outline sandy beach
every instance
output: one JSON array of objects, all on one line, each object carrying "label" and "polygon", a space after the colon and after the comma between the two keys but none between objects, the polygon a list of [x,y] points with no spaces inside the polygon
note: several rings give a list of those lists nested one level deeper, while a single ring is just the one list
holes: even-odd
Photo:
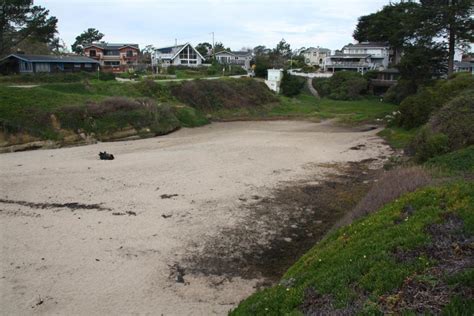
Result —
[{"label": "sandy beach", "polygon": [[[0,154],[0,303],[2,315],[49,314],[99,315],[115,314],[194,315],[224,315],[240,301],[255,291],[255,287],[265,279],[257,273],[201,273],[190,262],[214,240],[228,240],[225,231],[245,227],[254,237],[234,241],[242,247],[251,249],[250,241],[264,247],[274,238],[284,238],[290,244],[291,238],[279,235],[279,227],[263,232],[269,226],[261,221],[250,221],[253,204],[271,195],[274,189],[292,181],[324,179],[330,168],[324,165],[371,159],[376,168],[390,155],[390,150],[376,134],[377,130],[355,132],[332,126],[330,122],[316,123],[301,121],[272,121],[268,122],[248,122],[214,123],[200,128],[184,129],[166,136],[140,140],[97,144],[79,147]],[[115,154],[115,161],[98,160],[98,152],[105,151]]]}]

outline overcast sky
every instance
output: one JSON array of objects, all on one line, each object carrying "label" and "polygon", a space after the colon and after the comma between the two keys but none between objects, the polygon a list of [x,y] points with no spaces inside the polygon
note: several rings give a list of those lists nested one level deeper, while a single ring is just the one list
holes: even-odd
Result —
[{"label": "overcast sky", "polygon": [[291,44],[292,49],[302,47],[319,46],[335,50],[353,41],[352,34],[359,16],[373,13],[388,4],[389,0],[200,0],[50,0],[36,0],[35,4],[48,8],[51,14],[59,19],[59,35],[69,47],[74,41],[75,37],[88,28],[93,27],[105,34],[103,41],[121,43],[139,43],[141,48],[149,44],[159,47],[174,45],[175,37],[179,43],[190,42],[194,45],[201,42],[212,42],[211,32],[215,32],[215,41],[223,42],[225,46],[234,50],[262,45],[272,48],[283,38]]}]

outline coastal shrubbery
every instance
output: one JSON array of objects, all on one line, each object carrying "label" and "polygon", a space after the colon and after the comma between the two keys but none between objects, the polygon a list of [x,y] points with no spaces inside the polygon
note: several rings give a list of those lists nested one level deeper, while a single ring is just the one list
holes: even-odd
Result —
[{"label": "coastal shrubbery", "polygon": [[277,99],[273,94],[263,83],[250,79],[241,79],[213,80],[197,80],[189,81],[174,85],[170,87],[172,96],[178,100],[197,109],[206,111],[224,109],[252,107],[257,106],[276,101]]},{"label": "coastal shrubbery", "polygon": [[360,99],[363,95],[367,94],[368,80],[360,74],[356,72],[345,71],[335,72],[331,78],[317,78],[313,79],[313,85],[314,87],[322,97],[328,97],[337,100],[353,100]]},{"label": "coastal shrubbery", "polygon": [[306,79],[302,77],[291,75],[286,71],[283,74],[283,75],[280,87],[281,91],[282,94],[288,97],[291,97],[299,94],[305,85]]}]

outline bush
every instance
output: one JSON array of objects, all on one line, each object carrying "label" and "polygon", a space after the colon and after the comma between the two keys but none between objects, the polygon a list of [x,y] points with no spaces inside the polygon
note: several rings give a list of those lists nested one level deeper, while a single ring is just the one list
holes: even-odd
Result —
[{"label": "bush", "polygon": [[390,87],[385,93],[383,97],[383,101],[391,103],[400,104],[405,98],[416,93],[417,92],[417,88],[416,84],[411,81],[405,80],[399,80],[396,85]]},{"label": "bush", "polygon": [[442,154],[469,146],[474,144],[474,130],[473,126],[474,118],[474,90],[468,90],[457,97],[453,99],[433,115],[429,122],[419,131],[410,147],[414,153],[417,161],[422,162]]},{"label": "bush", "polygon": [[159,100],[164,101],[169,100],[171,97],[170,92],[168,87],[158,83],[150,79],[146,79],[133,85],[133,86],[138,92],[141,96],[152,98],[155,98]]},{"label": "bush", "polygon": [[399,108],[400,114],[398,118],[398,122],[399,126],[409,129],[421,126],[427,122],[432,111],[440,106],[439,104],[440,100],[436,97],[430,89],[423,89],[423,90],[414,95],[409,96],[401,103]]},{"label": "bush", "polygon": [[412,128],[420,126],[427,122],[432,112],[436,110],[463,91],[467,90],[474,89],[474,79],[472,75],[468,74],[458,74],[447,80],[440,80],[432,87],[426,87],[422,89],[416,94],[408,97],[400,103],[400,118],[399,125],[406,128]]},{"label": "bush", "polygon": [[345,71],[341,71],[333,74],[332,78],[314,78],[312,82],[313,86],[318,92],[323,97],[327,96],[332,99],[339,100],[355,100],[361,98],[361,96],[367,93],[368,81],[365,77],[356,72]]},{"label": "bush", "polygon": [[367,89],[368,81],[360,74],[356,72],[343,71],[337,72],[330,78],[330,90],[331,92],[329,96],[330,98],[338,100],[354,100],[360,98],[362,94],[366,93]]},{"label": "bush", "polygon": [[329,78],[313,78],[312,84],[313,86],[318,92],[321,97],[324,97],[329,96],[330,92],[331,94],[330,83]]},{"label": "bush", "polygon": [[305,84],[306,80],[305,78],[297,76],[294,76],[290,75],[286,70],[283,74],[283,75],[280,87],[282,94],[288,97],[291,97],[296,95],[300,93]]},{"label": "bush", "polygon": [[210,111],[225,108],[238,108],[253,107],[276,101],[274,94],[262,83],[246,77],[241,79],[209,80],[196,80],[184,82],[171,86],[171,94],[180,101],[197,109],[204,111]]},{"label": "bush", "polygon": [[448,138],[446,134],[440,133],[436,133],[432,132],[429,128],[425,126],[418,133],[414,139],[410,146],[415,154],[415,160],[420,163],[424,162],[431,158],[449,152],[448,142]]},{"label": "bush", "polygon": [[449,102],[433,115],[428,124],[430,129],[435,132],[447,135],[449,150],[451,151],[463,148],[474,144],[474,90],[468,90],[463,93]]}]

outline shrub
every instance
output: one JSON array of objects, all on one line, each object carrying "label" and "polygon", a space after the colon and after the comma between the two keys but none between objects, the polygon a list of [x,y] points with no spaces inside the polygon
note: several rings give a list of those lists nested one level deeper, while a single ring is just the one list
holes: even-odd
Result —
[{"label": "shrub", "polygon": [[439,103],[440,100],[436,97],[430,89],[424,89],[416,94],[408,97],[401,103],[399,108],[400,114],[398,120],[398,124],[403,127],[409,129],[417,127],[422,125],[427,122],[432,111],[440,106]]},{"label": "shrub", "polygon": [[330,78],[330,90],[331,92],[329,96],[330,98],[340,100],[354,100],[360,98],[360,96],[366,92],[367,90],[368,81],[360,74],[355,72],[343,71],[337,72]]},{"label": "shrub", "polygon": [[429,122],[419,131],[414,140],[410,146],[415,155],[416,161],[423,162],[431,158],[447,152],[463,148],[474,144],[474,131],[473,127],[474,117],[474,90],[468,90],[449,102],[433,115]]},{"label": "shrub", "polygon": [[431,113],[439,108],[453,98],[460,94],[462,91],[474,89],[474,77],[469,74],[458,74],[447,80],[440,80],[432,87],[426,87],[422,89],[416,94],[408,97],[400,103],[400,126],[407,128],[411,128],[420,126],[428,122]]},{"label": "shrub", "polygon": [[449,150],[451,151],[463,148],[474,144],[474,90],[468,90],[463,93],[449,102],[433,115],[428,124],[430,129],[436,132],[445,134],[448,138],[448,142]]},{"label": "shrub", "polygon": [[396,85],[390,87],[385,93],[383,97],[383,101],[391,103],[400,104],[405,98],[416,93],[417,92],[417,88],[416,84],[411,81],[407,80],[399,80]]},{"label": "shrub", "polygon": [[133,85],[133,86],[142,96],[151,98],[155,98],[163,101],[167,100],[171,97],[170,94],[169,88],[150,79],[146,79],[142,81]]},{"label": "shrub", "polygon": [[418,133],[414,139],[410,146],[415,154],[415,160],[418,162],[424,162],[431,158],[449,152],[448,142],[448,138],[446,134],[440,133],[436,133],[432,132],[429,128],[425,126]]},{"label": "shrub", "polygon": [[209,80],[196,80],[183,82],[177,85],[171,86],[171,94],[180,101],[195,108],[203,111],[216,110],[224,108],[231,108],[252,107],[261,105],[275,101],[275,97],[265,85],[252,79],[243,78],[241,79]]},{"label": "shrub", "polygon": [[329,95],[331,92],[330,87],[330,83],[329,78],[313,78],[312,84],[313,86],[318,92],[321,97],[325,97]]},{"label": "shrub", "polygon": [[283,75],[280,87],[282,94],[288,97],[294,96],[300,93],[306,81],[306,79],[302,77],[294,76],[290,75],[286,70],[283,74]]}]

